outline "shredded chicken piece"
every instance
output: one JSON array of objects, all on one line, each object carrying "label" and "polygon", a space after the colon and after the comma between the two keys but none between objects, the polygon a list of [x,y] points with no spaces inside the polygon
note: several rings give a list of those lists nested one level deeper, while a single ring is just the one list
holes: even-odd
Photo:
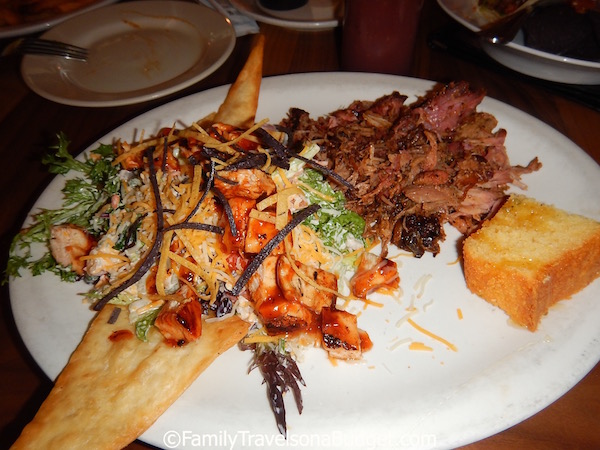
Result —
[{"label": "shredded chicken piece", "polygon": [[84,275],[85,260],[81,259],[84,256],[88,255],[95,246],[96,242],[92,237],[81,228],[74,225],[67,224],[61,225],[53,226],[51,230],[51,238],[49,242],[51,253],[57,263],[65,267],[69,267],[79,275]]}]

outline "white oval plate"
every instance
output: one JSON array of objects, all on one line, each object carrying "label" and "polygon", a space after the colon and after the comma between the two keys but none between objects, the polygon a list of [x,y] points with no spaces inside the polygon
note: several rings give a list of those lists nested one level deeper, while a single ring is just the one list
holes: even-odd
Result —
[{"label": "white oval plate", "polygon": [[69,105],[99,107],[124,105],[155,99],[178,91],[203,79],[220,67],[231,53],[235,44],[235,33],[229,21],[211,9],[198,4],[176,1],[138,1],[109,6],[83,14],[61,24],[44,34],[45,38],[58,40],[88,48],[91,54],[87,63],[58,57],[35,55],[25,55],[22,64],[22,74],[25,81],[32,90],[45,98]]},{"label": "white oval plate", "polygon": [[[518,72],[537,78],[555,82],[583,85],[589,85],[600,84],[600,63],[555,55],[525,46],[522,34],[520,32],[512,42],[502,45],[497,45],[482,41],[482,48],[490,56],[500,63]],[[476,32],[487,22],[477,11],[477,0],[437,0],[441,8],[452,18],[472,31]]]},{"label": "white oval plate", "polygon": [[100,0],[87,6],[68,13],[55,15],[42,20],[36,20],[13,26],[0,27],[0,39],[14,37],[39,32],[50,28],[70,18],[88,11],[117,2],[119,0]]},{"label": "white oval plate", "polygon": [[[458,259],[458,232],[449,228],[439,256],[398,258],[403,294],[396,297],[374,296],[384,306],[363,308],[363,303],[350,304],[352,312],[359,312],[359,326],[370,334],[374,346],[361,363],[332,365],[322,349],[308,349],[299,365],[307,385],[303,390],[304,412],[299,416],[290,394],[286,397],[288,432],[287,443],[278,433],[258,370],[247,374],[250,354],[234,348],[219,357],[140,439],[159,447],[199,449],[201,441],[205,448],[452,448],[488,437],[511,426],[540,411],[574,386],[600,360],[600,278],[570,299],[553,307],[535,334],[510,324],[505,314],[468,291]],[[523,178],[529,186],[527,195],[576,213],[600,220],[600,167],[575,144],[540,121],[505,104],[486,97],[479,109],[493,114],[508,132],[506,143],[512,164],[524,165],[537,155],[543,163],[542,169]],[[88,288],[82,284],[64,284],[51,275],[23,276],[10,282],[11,303],[18,330],[35,360],[52,380],[58,375],[83,335],[92,314],[77,295]],[[429,81],[378,74],[317,73],[264,78],[257,117],[280,121],[292,105],[307,110],[315,117],[349,104],[356,99],[373,99],[396,90],[411,96],[410,102],[433,85]],[[130,140],[143,129],[147,135],[177,121],[183,127],[217,109],[225,97],[227,85],[170,102],[123,125],[99,141],[108,144],[115,138]],[[407,323],[397,324],[411,304],[419,311],[412,320],[456,345],[457,352],[415,330]],[[63,179],[55,178],[33,208],[60,207]],[[433,348],[433,352],[409,351],[405,339],[421,341]],[[426,275],[432,276],[421,291],[419,284]]]},{"label": "white oval plate", "polygon": [[342,0],[309,0],[307,4],[297,9],[286,11],[275,11],[261,7],[256,0],[230,0],[233,5],[243,13],[258,21],[272,25],[304,31],[329,29],[337,27],[340,23],[341,14],[340,9],[343,5]]}]

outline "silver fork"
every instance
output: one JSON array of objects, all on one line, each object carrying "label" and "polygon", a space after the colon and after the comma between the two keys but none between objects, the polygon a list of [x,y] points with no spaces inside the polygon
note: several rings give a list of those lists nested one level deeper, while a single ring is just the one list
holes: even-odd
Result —
[{"label": "silver fork", "polygon": [[88,57],[88,50],[84,48],[69,44],[57,41],[38,38],[27,37],[18,39],[7,46],[2,52],[2,56],[16,53],[21,54],[33,54],[59,56],[69,59],[82,61],[86,61]]}]

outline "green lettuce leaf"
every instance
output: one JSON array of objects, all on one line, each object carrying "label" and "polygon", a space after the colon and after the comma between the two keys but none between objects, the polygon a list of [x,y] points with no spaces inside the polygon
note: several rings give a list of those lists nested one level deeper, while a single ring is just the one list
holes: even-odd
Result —
[{"label": "green lettuce leaf", "polygon": [[298,180],[326,197],[319,195],[308,189],[303,190],[310,204],[318,204],[322,207],[316,214],[308,218],[304,224],[317,232],[326,245],[334,248],[343,253],[347,253],[355,249],[357,245],[364,246],[365,242],[362,236],[365,228],[365,220],[354,212],[345,208],[346,200],[344,194],[340,191],[336,191],[324,178],[322,174],[312,169],[306,169]]}]

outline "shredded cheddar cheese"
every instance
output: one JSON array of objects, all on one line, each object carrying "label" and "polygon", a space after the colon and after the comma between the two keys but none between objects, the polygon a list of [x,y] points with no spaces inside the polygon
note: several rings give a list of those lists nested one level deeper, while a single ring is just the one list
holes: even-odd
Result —
[{"label": "shredded cheddar cheese", "polygon": [[403,316],[396,322],[395,326],[398,328],[399,328],[413,316],[417,313],[417,310],[416,309],[412,309]]},{"label": "shredded cheddar cheese", "polygon": [[262,168],[263,171],[270,171],[272,159],[270,153],[264,149],[260,147],[259,147],[258,151],[261,153],[265,155],[266,159],[265,163]]},{"label": "shredded cheddar cheese", "polygon": [[162,306],[165,302],[165,300],[161,299],[153,301],[152,302],[136,310],[136,311],[138,315],[142,315],[150,311],[158,308]]},{"label": "shredded cheddar cheese", "polygon": [[461,256],[459,255],[455,260],[448,263],[447,262],[447,266],[448,264],[449,266],[458,264],[461,260]]},{"label": "shredded cheddar cheese", "polygon": [[319,197],[324,200],[330,202],[334,202],[335,200],[336,199],[319,191],[313,188],[307,184],[301,181],[297,181],[297,184],[307,191],[314,195]]},{"label": "shredded cheddar cheese", "polygon": [[416,351],[429,351],[430,353],[434,349],[430,347],[421,342],[418,342],[414,341],[409,344],[409,350]]},{"label": "shredded cheddar cheese", "polygon": [[422,327],[416,323],[409,317],[407,321],[411,326],[420,332],[431,338],[440,342],[445,345],[451,350],[456,352],[457,350],[456,346],[445,339],[441,337]]},{"label": "shredded cheddar cheese", "polygon": [[171,231],[166,233],[163,239],[161,250],[161,256],[157,267],[156,278],[156,284],[157,292],[162,296],[166,295],[165,287],[168,267],[169,249],[172,237],[174,232]]},{"label": "shredded cheddar cheese", "polygon": [[[151,139],[144,141],[143,138],[143,133],[138,144],[125,151],[115,158],[112,163],[113,165],[117,165],[121,163],[127,159],[131,157],[135,157],[142,153],[147,149],[153,146],[157,147],[158,146],[163,145],[164,140],[167,139],[168,144],[174,141],[179,137],[171,135],[167,138],[160,137]],[[125,147],[123,144],[121,148]]]},{"label": "shredded cheddar cheese", "polygon": [[292,182],[288,178],[286,174],[285,170],[281,169],[282,168],[278,168],[272,173],[272,178],[275,183],[277,187],[278,192],[283,190],[287,188],[293,187]]},{"label": "shredded cheddar cheese", "polygon": [[293,230],[293,247],[290,251],[294,258],[301,261],[317,263],[322,268],[326,270],[332,266],[334,258],[332,253],[322,245],[322,243],[316,234],[313,230],[303,225],[300,225]]},{"label": "shredded cheddar cheese", "polygon": [[[213,138],[212,137],[210,142],[204,142],[208,145],[213,148],[224,151],[230,150],[228,151],[234,152],[229,148],[244,139],[256,142],[256,138],[252,134],[259,128],[266,124],[269,120],[265,118],[248,129],[246,130],[234,139],[227,142],[222,143]],[[201,128],[196,124],[197,129]],[[208,136],[207,134],[204,136]]]},{"label": "shredded cheddar cheese", "polygon": [[380,302],[377,302],[368,298],[357,298],[353,297],[354,300],[358,300],[362,302],[364,305],[364,309],[365,309],[369,306],[375,306],[373,307],[383,308],[384,304]]},{"label": "shredded cheddar cheese", "polygon": [[389,350],[393,351],[402,346],[410,343],[413,342],[412,339],[407,337],[408,338],[398,339],[392,342],[392,343],[388,348]]}]

